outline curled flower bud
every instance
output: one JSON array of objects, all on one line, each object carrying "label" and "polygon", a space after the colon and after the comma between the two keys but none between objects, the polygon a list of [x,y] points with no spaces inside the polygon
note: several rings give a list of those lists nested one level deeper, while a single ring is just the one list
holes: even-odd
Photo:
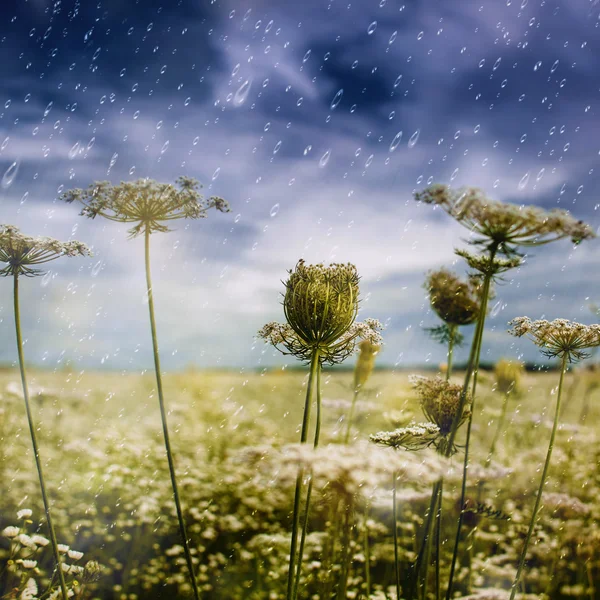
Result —
[{"label": "curled flower bud", "polygon": [[519,317],[512,320],[509,324],[512,328],[509,333],[517,337],[528,336],[541,350],[542,354],[550,358],[565,357],[570,363],[585,358],[590,355],[586,350],[600,345],[600,325],[587,325],[562,319],[555,319],[554,321],[540,320],[533,321],[527,317]]},{"label": "curled flower bud", "polygon": [[87,583],[95,581],[100,577],[101,571],[101,567],[99,563],[94,560],[90,560],[84,565],[83,581]]},{"label": "curled flower bud", "polygon": [[113,221],[136,224],[128,231],[132,238],[147,230],[151,233],[156,231],[161,232],[170,231],[166,223],[181,218],[197,219],[205,217],[210,207],[222,212],[229,212],[229,205],[224,199],[217,197],[204,198],[199,191],[201,186],[197,180],[189,177],[180,177],[175,185],[160,183],[150,179],[145,179],[113,185],[105,181],[92,183],[87,189],[73,189],[63,194],[62,199],[69,203],[78,202],[84,206],[80,215],[94,218],[99,215]]},{"label": "curled flower bud", "polygon": [[476,281],[472,278],[466,281],[461,280],[457,275],[446,269],[442,268],[428,273],[424,285],[429,295],[431,306],[442,320],[449,324],[460,326],[471,324],[477,320],[480,306],[479,287]]},{"label": "curled flower bud", "polygon": [[494,371],[496,379],[497,390],[504,394],[514,393],[518,392],[519,384],[524,370],[523,363],[501,359],[495,364]]},{"label": "curled flower bud", "polygon": [[61,242],[55,239],[46,237],[32,237],[22,234],[18,228],[11,225],[0,225],[0,262],[6,263],[5,267],[0,270],[0,276],[7,276],[22,275],[31,277],[43,274],[42,270],[35,268],[39,265],[45,264],[62,256],[91,256],[91,252],[85,244],[76,241],[66,242]]},{"label": "curled flower bud", "polygon": [[507,255],[514,254],[519,246],[534,246],[569,237],[575,243],[595,237],[593,229],[585,223],[572,217],[567,211],[556,209],[547,211],[535,206],[523,206],[491,200],[479,189],[471,187],[452,189],[448,185],[435,184],[415,194],[415,200],[438,206],[474,233],[480,236],[473,243],[489,248],[495,248]]},{"label": "curled flower bud", "polygon": [[374,345],[381,345],[381,323],[374,319],[367,319],[361,323],[355,322],[359,300],[358,275],[353,265],[332,264],[328,267],[321,265],[307,265],[301,259],[285,283],[286,290],[283,303],[287,324],[273,322],[266,324],[257,335],[273,345],[285,354],[290,354],[308,363],[317,350],[321,363],[338,364],[354,352],[359,339],[367,340]]},{"label": "curled flower bud", "polygon": [[[429,378],[418,376],[411,376],[411,382],[419,397],[424,416],[439,427],[439,439],[434,443],[439,453],[444,453],[447,448],[447,437],[451,433],[453,424],[461,405],[461,395],[463,391],[461,385],[453,384],[439,377]],[[468,396],[463,404],[463,408],[458,427],[467,419],[470,413],[470,400]]]}]

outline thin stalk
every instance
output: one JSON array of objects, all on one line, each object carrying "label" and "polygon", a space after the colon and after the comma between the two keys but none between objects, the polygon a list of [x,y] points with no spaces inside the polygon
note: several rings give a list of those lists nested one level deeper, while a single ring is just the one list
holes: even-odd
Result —
[{"label": "thin stalk", "polygon": [[566,372],[568,355],[564,353],[562,358],[561,369],[554,421],[547,453],[538,491],[524,546],[521,555],[515,579],[512,586],[510,600],[514,600],[524,567],[528,547],[535,524],[548,472],[559,419],[560,411],[562,390],[565,372]]},{"label": "thin stalk", "polygon": [[354,417],[355,408],[360,389],[359,387],[356,387],[354,391],[350,411],[348,418],[348,422],[345,436],[344,440],[344,444],[348,444],[349,442],[352,422]]},{"label": "thin stalk", "polygon": [[21,329],[19,300],[19,287],[18,274],[14,273],[14,314],[17,346],[22,387],[34,455],[46,517],[50,533],[51,542],[63,600],[67,600],[68,596],[66,584],[63,571],[56,537],[49,504],[38,446],[37,437],[30,405],[29,393],[26,375]]},{"label": "thin stalk", "polygon": [[342,569],[340,577],[340,583],[338,589],[338,600],[345,600],[347,597],[347,588],[348,576],[350,568],[351,550],[351,543],[352,517],[354,510],[352,499],[344,499],[346,513],[344,523],[342,542]]},{"label": "thin stalk", "polygon": [[145,264],[148,302],[153,349],[156,381],[162,423],[163,433],[169,468],[172,487],[179,525],[187,566],[193,589],[195,600],[199,600],[200,596],[193,565],[179,494],[176,477],[174,458],[170,442],[163,391],[159,352],[157,336],[153,295],[150,266],[150,229],[146,226],[145,235]]},{"label": "thin stalk", "polygon": [[[475,402],[475,397],[480,355],[492,277],[491,273],[486,273],[484,277],[480,312],[465,381],[461,395],[465,400],[470,381],[470,377],[473,376],[472,404],[470,414],[468,419],[463,466],[463,474],[461,488],[460,510],[454,547],[446,596],[446,600],[450,600],[452,596],[452,589],[460,541],[460,537],[464,516],[470,441]],[[447,449],[447,456],[452,450],[454,435],[457,431],[453,426]],[[490,264],[493,260],[496,252],[493,248],[490,254]],[[460,406],[454,421],[462,415]]]},{"label": "thin stalk", "polygon": [[[307,490],[305,504],[305,512],[302,527],[301,538],[298,555],[298,560],[296,570],[296,576],[294,586],[294,598],[297,597],[300,579],[305,543],[308,529],[309,509],[311,498],[313,482],[311,469]],[[321,370],[319,367],[316,374],[317,408],[317,419],[313,447],[315,450],[318,446],[320,436],[321,420]]]},{"label": "thin stalk", "polygon": [[433,527],[434,519],[439,491],[443,481],[440,479],[434,483],[431,496],[429,509],[426,516],[425,530],[413,572],[413,576],[411,580],[411,585],[408,596],[408,600],[412,600],[415,596],[419,582],[419,575],[421,571],[425,557],[427,553]]},{"label": "thin stalk", "polygon": [[496,431],[493,438],[487,458],[485,464],[486,470],[490,465],[491,461],[495,451],[496,445],[503,427],[504,422],[507,410],[509,394],[504,394],[503,403],[500,417],[499,418]]},{"label": "thin stalk", "polygon": [[398,542],[397,519],[397,505],[396,501],[397,487],[396,483],[397,475],[396,469],[393,473],[393,531],[394,547],[395,569],[395,576],[396,594],[397,600],[400,600],[400,578],[399,561]]},{"label": "thin stalk", "polygon": [[442,531],[441,525],[442,517],[442,504],[443,488],[440,487],[438,502],[438,508],[436,517],[435,562],[435,590],[436,600],[440,600],[441,595],[440,578],[440,561],[441,551],[440,551]]},{"label": "thin stalk", "polygon": [[447,356],[447,360],[446,381],[449,381],[451,375],[453,363],[453,353],[455,342],[457,326],[452,324],[449,329],[449,336]]},{"label": "thin stalk", "polygon": [[366,594],[367,599],[370,598],[371,592],[370,560],[370,546],[368,526],[369,505],[368,500],[365,507],[364,522],[364,543],[365,565],[365,572]]},{"label": "thin stalk", "polygon": [[[294,600],[295,584],[295,579],[294,575],[300,517],[300,502],[302,483],[304,474],[304,470],[300,468],[297,476],[295,489],[290,554],[288,573],[287,592],[286,600]],[[307,440],[312,400],[313,382],[319,369],[319,353],[316,349],[311,359],[309,378],[307,388],[301,434],[301,443],[306,443]]]}]

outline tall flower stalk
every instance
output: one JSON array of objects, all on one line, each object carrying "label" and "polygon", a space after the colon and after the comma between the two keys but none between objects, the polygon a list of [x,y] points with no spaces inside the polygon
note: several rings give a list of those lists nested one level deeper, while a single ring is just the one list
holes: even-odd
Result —
[{"label": "tall flower stalk", "polygon": [[90,256],[91,252],[85,244],[75,241],[63,243],[51,238],[36,238],[23,235],[15,226],[3,225],[0,229],[0,261],[6,265],[0,271],[0,276],[13,276],[14,315],[16,338],[22,388],[32,445],[47,522],[49,530],[59,584],[63,600],[67,600],[68,594],[46,487],[36,430],[31,409],[25,362],[21,326],[19,294],[19,276],[32,277],[43,275],[43,270],[38,267],[62,256]]},{"label": "tall flower stalk", "polygon": [[[283,305],[286,323],[269,322],[257,334],[284,354],[293,356],[305,363],[311,364],[301,434],[301,443],[307,443],[314,381],[319,382],[322,364],[339,364],[353,353],[360,339],[365,339],[376,345],[381,344],[381,323],[369,318],[363,323],[356,322],[359,303],[359,277],[355,266],[350,264],[333,264],[326,268],[323,264],[309,265],[300,260],[285,282]],[[305,503],[300,548],[298,553],[298,532],[300,528],[301,495],[304,472],[301,467],[296,480],[292,521],[292,530],[287,587],[287,600],[295,600],[298,595],[304,545],[307,532],[312,486],[312,480],[308,483]],[[318,393],[317,416],[313,446],[318,447],[321,419],[319,386]]]},{"label": "tall flower stalk", "polygon": [[112,185],[108,182],[97,182],[85,189],[73,189],[64,194],[63,198],[67,203],[77,202],[83,205],[80,215],[94,219],[97,215],[116,222],[133,224],[129,231],[130,239],[144,234],[146,284],[156,381],[163,435],[178,523],[190,579],[195,599],[199,600],[200,596],[197,580],[195,574],[177,481],[174,456],[170,441],[162,379],[156,324],[150,262],[150,237],[152,233],[170,231],[168,224],[172,221],[182,219],[197,219],[206,217],[209,209],[214,208],[221,212],[229,212],[229,204],[219,196],[206,199],[201,195],[199,182],[193,178],[179,177],[176,185],[159,183],[153,180],[146,179]]},{"label": "tall flower stalk", "polygon": [[586,325],[561,319],[557,319],[551,322],[544,320],[531,321],[528,317],[521,317],[511,321],[512,328],[509,333],[517,337],[526,336],[534,342],[545,356],[560,359],[560,373],[554,419],[548,448],[540,482],[528,530],[520,557],[516,575],[511,590],[510,600],[514,600],[520,583],[526,560],[527,551],[535,525],[549,468],[559,420],[564,378],[568,364],[585,358],[590,355],[586,350],[600,346],[600,325]]},{"label": "tall flower stalk", "polygon": [[[442,184],[437,184],[415,194],[415,200],[439,207],[468,229],[472,236],[469,242],[482,250],[480,255],[460,251],[456,252],[465,258],[471,269],[481,274],[482,284],[480,311],[471,349],[461,396],[463,406],[473,377],[473,403],[475,399],[477,373],[491,283],[501,273],[520,265],[518,248],[536,246],[566,238],[577,244],[583,240],[596,237],[590,225],[572,217],[567,211],[555,209],[549,211],[533,206],[521,206],[492,200],[486,197],[481,190],[472,187],[452,189]],[[450,600],[451,596],[464,510],[473,408],[467,426],[459,519],[446,598]],[[450,435],[450,442],[452,447],[458,426],[458,419]]]}]

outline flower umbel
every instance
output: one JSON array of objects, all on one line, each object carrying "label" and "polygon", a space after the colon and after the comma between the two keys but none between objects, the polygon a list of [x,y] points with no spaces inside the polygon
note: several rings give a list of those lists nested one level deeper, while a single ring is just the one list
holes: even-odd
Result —
[{"label": "flower umbel", "polygon": [[440,435],[440,428],[435,423],[428,422],[424,423],[412,424],[407,427],[398,429],[391,431],[382,431],[369,436],[370,441],[376,444],[393,448],[394,449],[419,450],[435,444]]},{"label": "flower umbel", "polygon": [[0,276],[8,276],[21,275],[32,277],[43,274],[42,270],[35,267],[56,259],[62,256],[91,256],[91,250],[84,244],[77,241],[63,242],[47,237],[32,237],[24,235],[17,227],[10,225],[0,225],[0,262],[7,263],[0,271]]},{"label": "flower umbel", "polygon": [[376,319],[367,319],[362,323],[355,322],[359,301],[359,277],[354,266],[350,264],[333,264],[327,267],[321,264],[307,265],[301,259],[284,284],[286,288],[283,303],[287,324],[272,322],[267,324],[259,331],[258,336],[275,346],[284,354],[290,354],[308,363],[316,350],[318,351],[321,363],[338,364],[354,352],[358,339],[364,339],[375,345],[381,345],[381,324]]},{"label": "flower umbel", "polygon": [[183,218],[196,219],[205,217],[209,208],[215,208],[221,212],[230,212],[229,204],[224,199],[214,196],[205,199],[200,192],[201,186],[197,180],[189,177],[179,177],[175,185],[162,183],[149,179],[142,179],[113,185],[106,181],[96,182],[85,189],[72,189],[61,196],[67,203],[78,202],[84,205],[80,215],[94,218],[99,215],[113,221],[136,224],[129,230],[131,238],[139,235],[147,229],[151,232],[168,232],[167,222]]},{"label": "flower umbel", "polygon": [[512,327],[509,333],[517,337],[527,336],[540,348],[542,353],[549,358],[564,357],[571,363],[585,358],[590,355],[586,350],[600,345],[600,325],[587,325],[562,319],[556,319],[552,321],[542,320],[533,321],[527,317],[518,317],[509,323]]},{"label": "flower umbel", "polygon": [[583,240],[595,237],[593,230],[589,225],[571,216],[569,212],[557,209],[547,211],[535,206],[523,206],[491,200],[479,188],[469,187],[454,189],[442,184],[435,184],[415,194],[415,200],[439,206],[447,213],[480,237],[471,242],[489,248],[498,248],[503,254],[510,255],[516,253],[517,246],[534,246],[569,237],[574,243],[579,243]]}]

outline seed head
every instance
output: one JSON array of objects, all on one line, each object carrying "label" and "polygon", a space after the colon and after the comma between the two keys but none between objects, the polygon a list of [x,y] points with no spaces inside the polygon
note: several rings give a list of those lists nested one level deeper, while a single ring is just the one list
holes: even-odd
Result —
[{"label": "seed head", "polygon": [[[462,390],[461,385],[451,383],[439,377],[429,378],[418,376],[411,376],[411,382],[419,397],[422,410],[427,419],[437,425],[439,429],[439,437],[435,445],[439,452],[443,452],[446,447],[446,437],[450,434],[455,417],[460,407],[460,401]],[[470,414],[470,398],[467,397],[459,423],[462,424]]]},{"label": "seed head", "polygon": [[78,202],[84,205],[80,215],[93,218],[99,215],[113,221],[136,224],[129,230],[130,237],[134,237],[147,230],[151,232],[169,232],[167,222],[178,219],[197,219],[206,217],[208,209],[213,208],[221,212],[230,212],[229,204],[223,199],[219,197],[204,198],[200,192],[201,186],[197,180],[189,177],[181,177],[176,180],[176,185],[160,183],[150,179],[142,179],[113,185],[106,181],[95,182],[86,189],[73,189],[63,194],[62,199],[69,203]]},{"label": "seed head", "polygon": [[575,362],[589,356],[588,349],[600,346],[600,325],[587,325],[562,319],[556,319],[552,321],[542,320],[533,321],[527,317],[519,317],[514,319],[508,324],[513,326],[509,333],[517,337],[528,336],[541,350],[542,354],[550,358],[561,357],[566,357],[569,362]]},{"label": "seed head", "polygon": [[413,423],[407,427],[403,428],[399,428],[393,431],[382,431],[369,436],[370,441],[376,444],[393,448],[393,449],[418,450],[434,445],[440,436],[440,429],[435,423],[427,422],[417,424]]},{"label": "seed head", "polygon": [[459,326],[471,324],[478,319],[480,302],[479,295],[479,286],[473,278],[464,281],[446,268],[428,272],[424,285],[429,294],[431,306],[442,320],[449,324]]},{"label": "seed head", "polygon": [[496,363],[494,370],[495,376],[496,378],[497,390],[503,394],[518,393],[519,389],[519,384],[524,371],[524,367],[522,363],[510,360],[502,359]]},{"label": "seed head", "polygon": [[355,322],[359,300],[358,275],[354,266],[349,264],[336,264],[326,267],[321,264],[307,265],[301,259],[284,284],[286,289],[283,302],[286,324],[272,322],[266,325],[259,331],[258,336],[275,346],[285,354],[291,354],[304,361],[309,361],[315,351],[319,352],[322,363],[327,362],[333,364],[341,362],[354,352],[358,339],[366,339],[376,346],[381,344],[381,325],[378,320],[368,319],[361,323]]},{"label": "seed head", "polygon": [[84,244],[77,241],[63,242],[47,237],[32,237],[22,234],[17,227],[10,225],[0,225],[0,262],[6,263],[5,267],[0,270],[0,276],[22,275],[31,277],[43,274],[43,271],[34,267],[51,261],[63,256],[91,256],[91,250]]},{"label": "seed head", "polygon": [[494,248],[506,255],[515,254],[519,246],[534,246],[569,237],[576,245],[583,240],[595,237],[593,229],[585,223],[572,217],[567,211],[556,209],[548,211],[535,206],[523,206],[491,200],[479,188],[467,187],[454,189],[442,184],[436,184],[414,194],[416,200],[439,206],[446,212],[471,231],[481,236],[471,242],[488,248]]}]

